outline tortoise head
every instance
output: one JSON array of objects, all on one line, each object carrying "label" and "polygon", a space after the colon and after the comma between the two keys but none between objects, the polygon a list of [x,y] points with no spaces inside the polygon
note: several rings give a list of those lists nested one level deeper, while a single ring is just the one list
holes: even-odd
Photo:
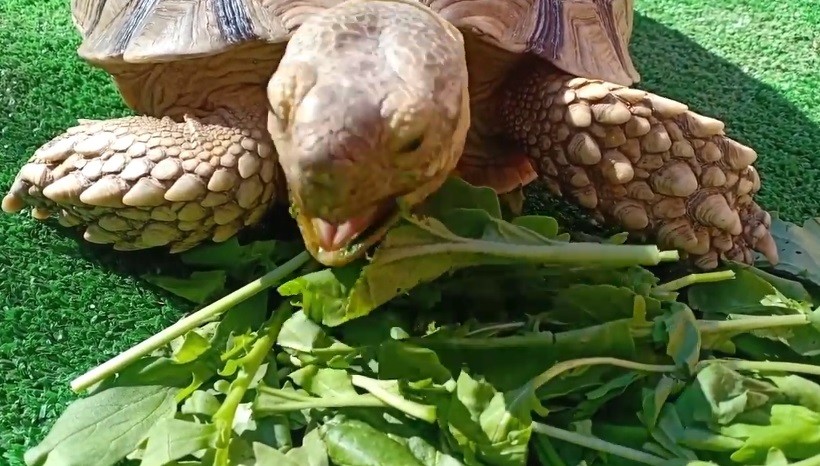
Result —
[{"label": "tortoise head", "polygon": [[416,1],[383,1],[353,0],[316,14],[300,26],[289,42],[284,55],[267,88],[270,110],[268,124],[287,183],[290,201],[307,248],[316,259],[328,266],[342,265],[362,256],[368,247],[379,240],[396,217],[399,204],[416,205],[441,186],[455,166],[462,151],[470,120],[467,85],[467,69],[462,36],[456,28]]}]

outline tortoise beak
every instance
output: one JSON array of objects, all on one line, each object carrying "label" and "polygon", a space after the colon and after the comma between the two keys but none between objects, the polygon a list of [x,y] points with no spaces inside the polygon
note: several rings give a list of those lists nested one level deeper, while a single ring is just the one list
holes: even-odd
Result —
[{"label": "tortoise beak", "polygon": [[310,217],[296,209],[296,219],[307,249],[317,261],[328,267],[336,267],[346,265],[364,256],[368,249],[381,240],[392,225],[396,223],[399,218],[397,205],[395,199],[390,199],[364,209],[356,216],[340,221],[333,222],[322,218]]},{"label": "tortoise beak", "polygon": [[345,247],[362,234],[368,228],[376,222],[377,214],[379,210],[378,206],[372,206],[364,211],[363,213],[356,216],[337,223],[332,222],[319,218],[312,218],[312,222],[320,247],[327,251],[333,251]]}]

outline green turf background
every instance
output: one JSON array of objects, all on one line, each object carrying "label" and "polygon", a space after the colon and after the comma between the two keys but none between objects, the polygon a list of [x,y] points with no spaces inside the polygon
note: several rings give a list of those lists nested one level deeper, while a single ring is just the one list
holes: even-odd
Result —
[{"label": "green turf background", "polygon": [[[730,135],[758,149],[763,185],[759,200],[764,206],[795,222],[820,213],[820,74],[820,9],[813,0],[766,1],[762,0],[637,0],[636,28],[632,48],[643,79],[640,87],[686,102],[697,111],[725,120]],[[63,230],[39,224],[27,216],[0,216],[0,465],[20,465],[23,450],[40,440],[72,396],[67,383],[79,373],[146,337],[178,317],[188,307],[148,287],[133,274],[157,268],[161,258],[137,260],[83,245]],[[80,118],[104,118],[128,114],[106,75],[83,64],[74,53],[79,40],[71,24],[66,0],[0,0],[0,191],[5,192],[19,166],[40,145]],[[121,268],[111,265],[116,256],[130,262]]]}]

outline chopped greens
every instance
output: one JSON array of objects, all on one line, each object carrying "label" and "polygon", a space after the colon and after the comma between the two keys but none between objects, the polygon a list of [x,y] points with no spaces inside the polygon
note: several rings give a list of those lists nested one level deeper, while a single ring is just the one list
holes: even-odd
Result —
[{"label": "chopped greens", "polygon": [[268,241],[201,246],[181,257],[196,270],[187,277],[149,276],[148,281],[203,307],[199,311],[73,381],[73,389],[90,391],[67,408],[45,439],[25,454],[28,466],[82,465],[395,466],[757,465],[762,466],[820,466],[820,218],[799,226],[773,219],[783,263],[757,268],[732,262],[712,273],[682,275],[663,266],[679,257],[654,246],[624,244],[624,236],[573,243],[553,218],[531,215],[505,219],[494,192],[453,179],[414,213],[405,213],[370,257],[340,268],[321,268],[296,244]]}]

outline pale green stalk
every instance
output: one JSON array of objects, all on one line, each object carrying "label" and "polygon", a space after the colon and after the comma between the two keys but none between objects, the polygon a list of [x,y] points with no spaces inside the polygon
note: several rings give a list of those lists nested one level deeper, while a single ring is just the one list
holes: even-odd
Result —
[{"label": "pale green stalk", "polygon": [[553,245],[529,245],[513,244],[471,239],[462,242],[442,243],[387,248],[379,251],[379,264],[385,264],[413,257],[442,254],[479,254],[537,263],[558,264],[575,264],[586,263],[616,266],[637,265],[656,265],[661,262],[680,260],[677,250],[661,251],[655,246],[631,245],[614,245],[594,243],[570,243],[558,242]]},{"label": "pale green stalk", "polygon": [[249,352],[240,361],[240,369],[238,375],[231,384],[225,399],[211,418],[218,430],[214,462],[215,466],[229,466],[229,452],[232,436],[233,421],[238,407],[246,393],[253,378],[271,350],[286,319],[292,315],[292,306],[286,300],[274,313],[267,325],[263,329],[265,333],[255,341]]},{"label": "pale green stalk", "polygon": [[810,323],[807,315],[801,314],[796,314],[792,315],[762,316],[722,321],[700,320],[696,323],[699,332],[703,334],[714,333],[738,333],[769,329],[780,327],[789,327],[806,325]]},{"label": "pale green stalk", "polygon": [[[348,395],[325,397],[303,397],[299,399],[290,399],[282,397],[285,401],[278,401],[274,404],[269,405],[258,402],[253,409],[257,412],[266,414],[283,413],[308,409],[344,408],[355,407],[371,407],[386,408],[390,406],[371,394],[355,395]],[[275,396],[281,396],[281,391],[272,390],[267,387],[260,387],[260,393],[269,393]]]},{"label": "pale green stalk", "polygon": [[802,460],[794,463],[790,463],[790,466],[820,466],[820,454]]},{"label": "pale green stalk", "polygon": [[351,376],[353,385],[366,390],[375,397],[379,399],[386,404],[407,414],[430,423],[436,423],[436,406],[420,404],[397,396],[384,389],[380,384],[378,380],[373,379],[356,374]]},{"label": "pale green stalk", "polygon": [[584,447],[618,456],[634,461],[653,466],[663,466],[667,461],[663,458],[630,448],[602,440],[598,438],[535,422],[533,422],[532,427],[535,432]]},{"label": "pale green stalk", "polygon": [[[678,368],[674,365],[657,365],[641,363],[612,357],[589,357],[563,361],[554,365],[544,372],[530,381],[534,391],[564,372],[580,367],[606,364],[639,371],[662,373],[667,372],[675,372]],[[701,361],[696,365],[695,372],[700,371],[708,365],[718,363],[730,368],[739,370],[802,373],[820,376],[820,366],[796,363],[768,361],[751,361],[728,359],[711,359]]]},{"label": "pale green stalk", "polygon": [[238,289],[194,313],[182,319],[154,335],[74,379],[69,386],[75,392],[81,391],[107,378],[141,358],[162,347],[191,330],[216,317],[249,298],[275,285],[309,261],[310,257],[308,251],[304,251],[280,266],[256,280]]},{"label": "pale green stalk", "polygon": [[677,369],[675,365],[655,365],[642,363],[611,357],[589,357],[563,361],[554,365],[531,381],[534,391],[562,373],[579,367],[595,365],[612,365],[634,370],[652,372],[671,372]]},{"label": "pale green stalk", "polygon": [[695,372],[698,372],[710,364],[719,363],[731,369],[751,371],[774,372],[800,373],[820,376],[820,366],[807,364],[785,362],[769,361],[754,361],[725,359],[701,360],[696,366]]},{"label": "pale green stalk", "polygon": [[697,284],[703,283],[718,282],[728,280],[735,278],[735,273],[731,270],[715,272],[692,274],[676,279],[656,287],[655,290],[663,292],[669,292],[676,291],[682,288]]}]

